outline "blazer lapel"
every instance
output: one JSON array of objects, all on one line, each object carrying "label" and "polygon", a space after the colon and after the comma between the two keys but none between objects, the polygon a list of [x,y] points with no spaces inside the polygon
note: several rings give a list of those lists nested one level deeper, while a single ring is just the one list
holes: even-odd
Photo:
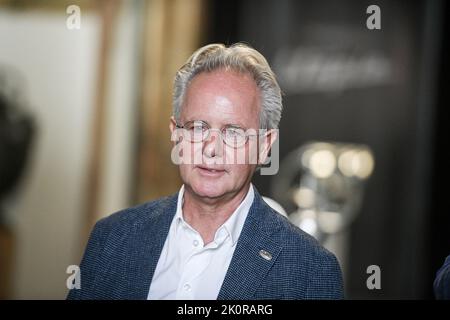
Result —
[{"label": "blazer lapel", "polygon": [[218,296],[218,300],[225,299],[252,299],[257,289],[274,263],[282,249],[282,245],[274,241],[271,236],[271,233],[276,232],[279,226],[275,219],[270,215],[274,215],[255,189],[255,198],[250,210],[239,239],[228,270]]}]

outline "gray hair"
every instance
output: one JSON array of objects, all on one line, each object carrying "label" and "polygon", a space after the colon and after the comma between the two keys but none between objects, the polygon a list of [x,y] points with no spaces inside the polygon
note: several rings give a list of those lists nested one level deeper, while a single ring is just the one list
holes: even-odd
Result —
[{"label": "gray hair", "polygon": [[202,72],[210,72],[222,68],[229,69],[252,76],[261,93],[260,128],[265,129],[277,129],[280,120],[282,109],[282,100],[281,91],[274,74],[264,56],[254,49],[242,43],[237,43],[227,47],[222,44],[210,44],[203,47],[194,52],[184,65],[180,68],[176,74],[174,82],[173,101],[173,115],[178,122],[181,114],[181,109],[187,88],[191,80],[198,74]]}]

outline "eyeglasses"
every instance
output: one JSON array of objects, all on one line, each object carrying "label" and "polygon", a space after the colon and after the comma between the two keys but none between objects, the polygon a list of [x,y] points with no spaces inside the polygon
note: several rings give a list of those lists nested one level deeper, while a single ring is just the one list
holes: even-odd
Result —
[{"label": "eyeglasses", "polygon": [[187,121],[184,125],[175,124],[178,129],[184,129],[184,137],[190,142],[199,142],[206,141],[210,138],[211,131],[215,130],[219,131],[221,137],[225,144],[231,147],[236,148],[242,147],[248,140],[248,136],[258,136],[261,134],[249,134],[242,128],[238,126],[232,125],[227,125],[220,129],[212,129],[208,123],[202,120]]}]

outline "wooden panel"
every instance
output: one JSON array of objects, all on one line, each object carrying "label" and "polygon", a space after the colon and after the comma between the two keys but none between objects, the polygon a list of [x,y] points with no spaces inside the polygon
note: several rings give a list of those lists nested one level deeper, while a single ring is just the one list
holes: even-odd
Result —
[{"label": "wooden panel", "polygon": [[170,155],[172,146],[170,139],[169,120],[172,113],[172,91],[173,81],[176,71],[199,45],[201,38],[201,28],[205,21],[202,11],[202,0],[187,1],[181,0],[152,0],[147,3],[146,14],[144,57],[144,63],[142,89],[142,101],[140,123],[139,148],[137,179],[137,189],[136,202],[142,202],[161,197],[177,191],[181,184],[177,168],[171,161]]},{"label": "wooden panel", "polygon": [[10,299],[12,271],[12,264],[14,256],[14,236],[10,230],[7,227],[0,224],[0,300]]}]

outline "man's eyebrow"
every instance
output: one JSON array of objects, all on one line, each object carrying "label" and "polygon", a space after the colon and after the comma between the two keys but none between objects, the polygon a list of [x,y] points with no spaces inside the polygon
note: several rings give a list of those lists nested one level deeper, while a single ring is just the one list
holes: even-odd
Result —
[{"label": "man's eyebrow", "polygon": [[235,127],[241,128],[245,128],[247,127],[239,123],[228,123],[224,126]]},{"label": "man's eyebrow", "polygon": [[242,123],[236,122],[229,122],[222,125],[222,129],[224,127],[234,127],[243,129],[247,129],[247,126],[243,125]]},{"label": "man's eyebrow", "polygon": [[[247,127],[242,123],[241,123],[239,119],[225,119],[226,122],[222,125],[225,126],[233,126],[243,128]],[[229,120],[231,121],[226,121]]]},{"label": "man's eyebrow", "polygon": [[208,122],[202,119],[196,118],[186,118],[183,122],[180,118],[180,124],[184,124],[188,122],[196,121],[200,121],[208,123]]},{"label": "man's eyebrow", "polygon": [[[221,126],[222,127],[230,126],[242,128],[247,128],[247,127],[238,121],[234,121],[232,122],[226,123]],[[206,123],[211,126],[210,122],[207,121],[203,119],[197,118],[186,118],[184,122],[182,123],[186,123],[192,121],[201,121]]]}]

